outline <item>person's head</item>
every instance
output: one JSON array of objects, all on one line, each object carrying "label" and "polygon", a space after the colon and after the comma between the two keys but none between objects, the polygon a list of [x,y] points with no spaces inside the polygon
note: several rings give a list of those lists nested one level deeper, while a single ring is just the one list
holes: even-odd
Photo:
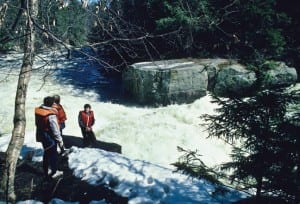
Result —
[{"label": "person's head", "polygon": [[53,98],[54,98],[54,102],[57,104],[61,103],[60,102],[60,96],[58,95],[54,95]]},{"label": "person's head", "polygon": [[84,106],[84,110],[87,112],[89,112],[91,109],[91,105],[89,104],[85,104]]},{"label": "person's head", "polygon": [[52,107],[52,106],[54,102],[54,97],[48,96],[46,97],[45,97],[43,101],[43,105],[48,107]]}]

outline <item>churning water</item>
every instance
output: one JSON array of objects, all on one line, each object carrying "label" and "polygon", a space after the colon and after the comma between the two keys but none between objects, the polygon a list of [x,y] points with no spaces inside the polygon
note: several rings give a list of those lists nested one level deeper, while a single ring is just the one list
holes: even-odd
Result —
[{"label": "churning water", "polygon": [[[50,54],[36,56],[35,70],[32,74],[27,96],[26,107],[26,138],[34,138],[34,108],[42,103],[43,98],[48,95],[59,94],[67,115],[66,127],[64,131],[64,135],[81,136],[77,121],[78,113],[85,103],[90,103],[95,114],[96,123],[93,129],[99,141],[119,144],[122,148],[122,153],[132,159],[139,159],[148,161],[171,168],[170,164],[176,161],[181,154],[177,151],[177,146],[192,150],[197,150],[202,156],[203,161],[210,166],[229,160],[230,148],[220,141],[213,139],[206,139],[208,134],[200,124],[204,122],[198,117],[205,113],[213,113],[216,106],[210,102],[210,97],[206,96],[197,100],[193,104],[171,105],[164,107],[142,107],[126,103],[122,98],[122,86],[120,78],[110,78],[103,75],[97,64],[85,58],[77,58],[70,60]],[[0,122],[0,135],[10,135],[13,127],[14,102],[18,76],[22,58],[21,54],[0,55],[0,95],[1,99]]]}]

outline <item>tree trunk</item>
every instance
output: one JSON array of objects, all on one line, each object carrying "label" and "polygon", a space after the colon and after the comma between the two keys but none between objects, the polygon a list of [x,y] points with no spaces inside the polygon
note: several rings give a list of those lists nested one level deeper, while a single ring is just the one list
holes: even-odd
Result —
[{"label": "tree trunk", "polygon": [[29,83],[33,64],[34,58],[34,47],[35,37],[32,20],[30,19],[36,17],[38,11],[38,7],[37,0],[27,0],[27,34],[25,40],[23,61],[20,72],[18,82],[16,93],[15,104],[15,109],[13,123],[14,121],[14,127],[12,132],[12,136],[6,153],[5,169],[1,181],[1,189],[4,189],[6,200],[15,203],[16,199],[14,188],[14,183],[16,167],[21,148],[22,148],[24,141],[26,123],[25,110],[25,105],[27,92],[27,88]]},{"label": "tree trunk", "polygon": [[258,199],[258,201],[261,197],[262,183],[262,178],[263,180],[262,176],[258,176],[260,177],[256,178],[256,183],[257,181],[256,188],[256,199]]}]

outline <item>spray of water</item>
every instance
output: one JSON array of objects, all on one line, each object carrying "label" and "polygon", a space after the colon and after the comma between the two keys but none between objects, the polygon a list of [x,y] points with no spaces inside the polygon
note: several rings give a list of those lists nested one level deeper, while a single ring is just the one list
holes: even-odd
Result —
[{"label": "spray of water", "polygon": [[[34,115],[34,108],[42,103],[43,98],[48,95],[59,94],[61,97],[61,103],[64,107],[67,114],[66,128],[64,130],[64,135],[81,136],[77,120],[79,109],[80,111],[85,103],[89,103],[94,111],[96,120],[94,131],[98,140],[106,142],[111,142],[119,144],[122,148],[122,154],[134,159],[139,159],[153,162],[171,168],[170,164],[176,161],[180,154],[177,150],[177,146],[193,150],[197,149],[203,160],[207,165],[212,166],[229,160],[229,156],[230,148],[220,141],[213,139],[207,139],[208,134],[200,124],[203,122],[199,117],[203,114],[208,113],[213,113],[217,105],[210,103],[210,97],[206,96],[197,100],[193,104],[172,105],[157,108],[149,107],[143,107],[118,103],[109,102],[109,100],[101,100],[103,97],[101,92],[97,91],[101,87],[101,83],[93,83],[89,81],[88,84],[77,83],[80,78],[88,78],[92,76],[90,72],[95,72],[95,68],[89,67],[82,68],[77,62],[68,62],[62,59],[55,63],[44,67],[47,69],[38,69],[33,73],[29,86],[26,105],[26,116],[27,120],[26,131],[26,139],[31,141],[35,134]],[[14,99],[19,68],[21,64],[21,55],[13,54],[15,55],[5,55],[0,57],[0,94],[1,98],[0,123],[0,135],[10,135],[13,127]],[[72,72],[64,72],[68,69],[76,72],[80,76],[78,80],[75,76],[67,76]],[[38,68],[46,64],[42,60],[38,60],[35,67]]]}]

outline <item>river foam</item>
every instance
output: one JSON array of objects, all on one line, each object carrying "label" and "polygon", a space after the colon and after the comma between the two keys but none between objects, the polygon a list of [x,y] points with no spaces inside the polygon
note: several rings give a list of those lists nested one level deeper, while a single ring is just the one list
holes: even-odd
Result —
[{"label": "river foam", "polygon": [[[202,114],[209,113],[213,113],[216,106],[210,102],[211,98],[208,96],[203,97],[190,104],[175,105],[171,105],[164,107],[143,107],[114,103],[107,101],[101,101],[101,97],[98,92],[93,89],[89,90],[88,86],[84,89],[80,89],[72,83],[73,78],[69,78],[68,84],[63,79],[55,77],[54,70],[64,69],[68,69],[68,63],[64,60],[58,60],[54,63],[50,65],[46,65],[40,58],[36,58],[39,59],[35,66],[38,70],[33,72],[29,85],[26,104],[26,138],[31,140],[34,136],[35,129],[34,120],[34,108],[42,103],[43,98],[48,95],[59,94],[67,115],[66,127],[63,131],[65,135],[79,136],[81,135],[77,120],[79,109],[80,111],[85,103],[90,103],[95,114],[96,122],[94,129],[98,140],[106,142],[111,142],[119,144],[122,148],[122,154],[134,159],[139,159],[148,161],[168,167],[182,154],[177,151],[177,146],[192,150],[197,149],[203,160],[207,165],[212,166],[229,160],[230,147],[218,140],[214,139],[207,139],[208,135],[204,127],[200,125],[203,121],[199,118]],[[22,55],[18,54],[4,55],[0,57],[0,94],[1,98],[0,125],[0,135],[10,135],[13,127],[14,102],[18,76]],[[46,71],[41,68],[39,68],[45,65]]]}]

